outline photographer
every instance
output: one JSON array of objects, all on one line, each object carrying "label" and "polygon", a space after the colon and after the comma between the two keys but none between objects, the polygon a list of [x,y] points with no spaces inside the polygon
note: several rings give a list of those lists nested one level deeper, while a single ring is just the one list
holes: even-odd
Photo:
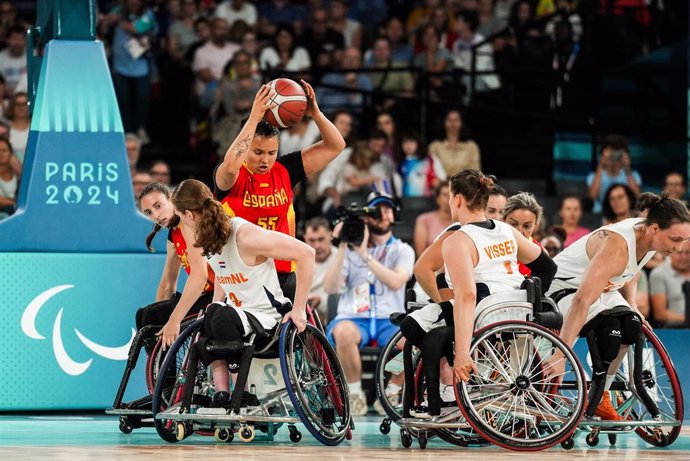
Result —
[{"label": "photographer", "polygon": [[639,195],[642,181],[639,173],[631,168],[631,163],[628,144],[626,139],[619,135],[608,135],[603,139],[601,156],[596,171],[589,174],[587,178],[587,184],[590,198],[594,201],[594,207],[593,212],[597,213],[601,213],[602,209],[602,205],[606,191],[614,184],[626,184],[637,195]]},{"label": "photographer", "polygon": [[334,238],[340,238],[335,260],[324,276],[324,288],[328,294],[342,293],[339,300],[337,317],[328,325],[327,336],[334,343],[348,383],[352,415],[364,415],[367,411],[367,404],[361,383],[361,363],[359,349],[373,342],[384,346],[398,329],[389,320],[391,313],[404,312],[404,295],[406,283],[411,276],[415,258],[413,248],[393,236],[391,228],[394,223],[397,205],[391,196],[373,191],[367,201],[367,209],[348,209],[344,222],[337,224],[333,233]]}]

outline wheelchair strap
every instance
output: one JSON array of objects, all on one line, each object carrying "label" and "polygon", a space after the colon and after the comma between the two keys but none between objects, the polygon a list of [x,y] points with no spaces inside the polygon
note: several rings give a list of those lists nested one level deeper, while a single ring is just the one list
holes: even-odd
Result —
[{"label": "wheelchair strap", "polygon": [[557,306],[559,302],[559,301],[563,299],[565,297],[577,291],[577,289],[573,288],[566,288],[564,289],[558,290],[549,296],[554,302]]}]

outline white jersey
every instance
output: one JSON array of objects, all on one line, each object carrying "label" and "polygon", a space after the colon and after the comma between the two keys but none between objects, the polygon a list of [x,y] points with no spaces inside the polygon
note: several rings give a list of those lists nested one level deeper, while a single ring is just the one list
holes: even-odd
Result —
[{"label": "white jersey", "polygon": [[244,312],[248,312],[258,319],[264,328],[269,329],[274,327],[281,317],[272,303],[271,296],[279,303],[283,304],[290,301],[283,295],[277,276],[274,260],[270,259],[260,264],[253,266],[246,265],[242,260],[238,252],[236,236],[239,228],[243,225],[253,225],[243,218],[235,217],[231,219],[231,237],[223,247],[220,254],[207,256],[208,262],[216,274],[216,283],[220,284],[226,295],[226,304],[236,309],[245,327],[245,335],[251,331]]},{"label": "white jersey", "polygon": [[[613,232],[622,236],[627,243],[628,257],[628,262],[623,272],[619,275],[610,279],[602,293],[590,307],[586,319],[587,323],[602,312],[615,308],[632,309],[618,290],[634,279],[637,274],[654,255],[654,251],[647,252],[639,262],[636,259],[636,238],[634,228],[636,224],[643,222],[644,218],[631,218],[611,225],[604,226],[581,238],[557,255],[554,260],[558,266],[557,273],[547,295],[550,295],[562,289],[576,289],[580,287],[584,273],[590,262],[586,249],[586,245],[590,237],[595,233],[602,230]],[[566,315],[570,309],[575,293],[571,293],[559,300],[558,307],[562,314]]]},{"label": "white jersey", "polygon": [[[470,224],[464,226],[457,232],[463,232],[473,241],[478,252],[479,257],[478,262],[474,269],[475,283],[484,283],[492,294],[496,292],[519,288],[524,280],[524,276],[520,274],[518,266],[517,255],[518,248],[513,232],[513,227],[501,221],[487,220],[495,225],[492,229],[480,225]],[[451,281],[446,267],[446,279],[452,289]]]},{"label": "white jersey", "polygon": [[642,259],[638,262],[636,258],[636,239],[634,226],[644,221],[644,218],[630,218],[620,222],[602,227],[581,238],[557,255],[554,259],[558,267],[557,273],[551,287],[550,292],[565,288],[572,288],[577,289],[581,284],[584,273],[590,262],[586,249],[587,242],[592,235],[603,230],[621,235],[626,241],[628,253],[628,262],[623,272],[619,275],[610,279],[604,291],[605,292],[618,290],[631,281],[635,276],[654,255],[654,251],[647,252]]}]

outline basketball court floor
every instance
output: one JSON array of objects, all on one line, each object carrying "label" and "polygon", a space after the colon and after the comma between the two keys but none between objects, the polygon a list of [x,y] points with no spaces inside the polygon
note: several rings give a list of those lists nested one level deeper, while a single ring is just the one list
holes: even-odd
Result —
[{"label": "basketball court floor", "polygon": [[619,435],[616,446],[610,447],[603,435],[598,447],[588,447],[582,434],[577,436],[574,449],[567,451],[559,447],[539,452],[514,452],[495,447],[473,448],[458,448],[437,439],[431,439],[426,449],[421,451],[415,443],[411,449],[401,447],[399,432],[393,427],[389,435],[382,435],[379,431],[380,418],[371,416],[357,419],[353,439],[337,447],[327,447],[319,444],[304,428],[302,441],[297,444],[290,442],[287,428],[281,428],[273,442],[254,441],[250,443],[242,443],[237,438],[229,444],[217,443],[213,438],[195,435],[178,444],[170,444],[161,440],[153,428],[143,428],[126,435],[119,432],[117,418],[98,415],[78,416],[11,416],[0,416],[0,460],[76,460],[96,460],[100,461],[121,460],[201,460],[208,461],[221,460],[280,461],[284,460],[315,461],[350,461],[354,459],[385,460],[425,460],[452,459],[494,461],[522,459],[537,460],[573,459],[646,460],[690,460],[690,427],[687,420],[680,437],[672,446],[665,448],[652,448],[634,434]]}]

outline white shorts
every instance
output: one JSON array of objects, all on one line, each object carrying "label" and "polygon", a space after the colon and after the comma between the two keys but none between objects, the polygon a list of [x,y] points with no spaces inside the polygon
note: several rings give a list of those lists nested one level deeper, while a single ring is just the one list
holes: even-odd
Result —
[{"label": "white shorts", "polygon": [[[610,291],[612,292],[602,293],[598,299],[590,306],[585,323],[585,324],[601,313],[614,308],[624,307],[628,309],[632,312],[632,308],[619,291]],[[576,293],[571,293],[560,300],[557,304],[558,308],[565,318],[570,309]]]},{"label": "white shorts", "polygon": [[441,306],[435,303],[431,303],[407,315],[412,318],[413,318],[426,334],[427,333],[432,330],[440,327],[447,326],[447,324],[443,317]]}]

